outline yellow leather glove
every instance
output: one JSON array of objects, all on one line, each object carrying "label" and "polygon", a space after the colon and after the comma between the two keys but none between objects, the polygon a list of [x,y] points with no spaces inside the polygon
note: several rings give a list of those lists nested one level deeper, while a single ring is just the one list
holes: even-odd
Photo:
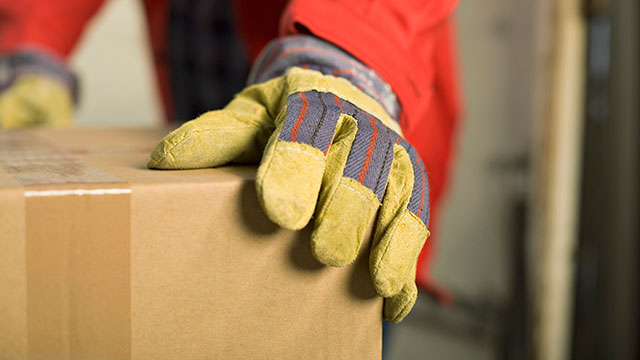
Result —
[{"label": "yellow leather glove", "polygon": [[147,166],[156,169],[185,169],[215,167],[229,163],[260,163],[256,180],[257,193],[266,213],[276,224],[289,229],[302,229],[315,213],[315,225],[311,241],[313,254],[321,263],[332,266],[344,266],[354,260],[364,239],[365,233],[379,210],[370,257],[370,270],[377,293],[385,298],[384,316],[388,321],[398,322],[410,311],[416,299],[415,268],[418,255],[429,233],[426,226],[428,214],[428,188],[424,167],[415,150],[402,138],[400,128],[379,103],[344,79],[294,67],[281,76],[243,90],[224,109],[206,113],[168,134],[153,150]]},{"label": "yellow leather glove", "polygon": [[71,125],[73,106],[73,99],[68,89],[61,83],[45,75],[35,74],[21,75],[6,89],[0,93],[0,128],[9,129],[43,125],[54,127],[65,127]]}]

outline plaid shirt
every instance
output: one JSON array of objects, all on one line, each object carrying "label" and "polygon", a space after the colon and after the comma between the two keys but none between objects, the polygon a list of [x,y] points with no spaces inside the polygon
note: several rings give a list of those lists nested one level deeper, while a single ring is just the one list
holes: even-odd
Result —
[{"label": "plaid shirt", "polygon": [[169,50],[171,93],[173,106],[173,121],[184,122],[190,120],[205,112],[223,107],[232,99],[233,95],[244,88],[249,70],[249,61],[245,45],[238,33],[232,3],[227,0],[171,0],[169,14]]}]

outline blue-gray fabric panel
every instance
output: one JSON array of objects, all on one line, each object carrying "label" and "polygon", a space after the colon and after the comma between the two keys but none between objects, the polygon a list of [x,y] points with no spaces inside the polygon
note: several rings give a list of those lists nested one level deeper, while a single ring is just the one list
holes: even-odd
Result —
[{"label": "blue-gray fabric panel", "polygon": [[414,174],[414,186],[412,190],[412,194],[409,202],[408,209],[421,219],[428,226],[429,212],[429,204],[428,181],[426,174],[424,165],[417,152],[406,140],[402,139],[399,144],[404,147],[410,157]]},{"label": "blue-gray fabric panel", "polygon": [[[360,181],[365,186],[373,191],[377,196],[380,201],[382,201],[387,182],[391,164],[393,159],[393,144],[398,140],[398,135],[373,116],[359,109],[348,101],[341,101],[345,113],[350,115],[355,118],[358,123],[358,131],[350,152],[344,172],[344,176]],[[374,133],[376,136],[368,164],[367,158]],[[362,174],[364,168],[364,179],[362,179]]]},{"label": "blue-gray fabric panel", "polygon": [[347,161],[344,173],[344,176],[359,180],[361,170],[365,161],[369,144],[373,130],[368,117],[352,105],[346,101],[343,106],[346,113],[350,115],[356,119],[358,123],[358,129],[351,149]]},{"label": "blue-gray fabric panel", "polygon": [[[286,141],[293,141],[311,145],[326,153],[334,135],[337,122],[341,112],[331,93],[323,93],[316,91],[306,91],[308,92],[291,94],[288,101],[286,119],[280,139]],[[301,120],[300,117],[303,110],[307,112]],[[305,99],[307,103],[305,106]]]},{"label": "blue-gray fabric panel", "polygon": [[280,135],[279,139],[285,141],[292,141],[291,136],[292,130],[302,110],[303,104],[300,93],[297,93],[289,95],[288,100],[285,120],[282,133]]},{"label": "blue-gray fabric panel", "polygon": [[382,163],[383,164],[378,174],[374,188],[374,193],[378,194],[380,200],[384,194],[391,167],[393,160],[393,146],[397,141],[399,136],[397,134],[387,127],[384,128],[387,133],[388,140],[383,146],[387,146],[384,150],[384,157]]},{"label": "blue-gray fabric panel", "polygon": [[336,102],[336,96],[331,93],[319,93],[321,104],[326,113],[320,121],[318,126],[312,135],[311,140],[312,144],[326,153],[335,134],[337,122],[342,112]]}]

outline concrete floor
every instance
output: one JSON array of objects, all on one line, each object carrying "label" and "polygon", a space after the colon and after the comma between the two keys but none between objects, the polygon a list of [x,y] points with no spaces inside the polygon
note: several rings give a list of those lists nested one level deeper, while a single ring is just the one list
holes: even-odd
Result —
[{"label": "concrete floor", "polygon": [[492,359],[497,357],[496,347],[498,339],[495,326],[495,321],[489,317],[477,318],[454,309],[444,308],[423,296],[409,316],[400,324],[391,326],[391,332],[389,332],[389,344],[385,351],[385,360],[438,359]]}]

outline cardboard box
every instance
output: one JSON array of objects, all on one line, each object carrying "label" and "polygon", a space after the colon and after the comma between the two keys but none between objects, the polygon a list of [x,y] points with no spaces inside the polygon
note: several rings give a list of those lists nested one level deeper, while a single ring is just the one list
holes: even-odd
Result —
[{"label": "cardboard box", "polygon": [[41,130],[22,132],[0,132],[0,358],[5,359],[367,359],[380,358],[382,301],[375,294],[368,272],[368,249],[363,250],[354,265],[342,269],[322,266],[311,257],[308,228],[300,232],[285,231],[269,221],[259,206],[254,188],[255,167],[232,166],[215,169],[180,171],[155,171],[146,169],[147,156],[167,130]]}]

